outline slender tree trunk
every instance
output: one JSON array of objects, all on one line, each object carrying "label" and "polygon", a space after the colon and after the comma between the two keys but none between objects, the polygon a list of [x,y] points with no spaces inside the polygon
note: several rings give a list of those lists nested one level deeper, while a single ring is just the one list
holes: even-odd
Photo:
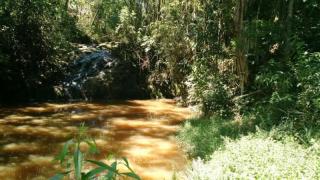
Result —
[{"label": "slender tree trunk", "polygon": [[241,93],[242,95],[244,92],[244,88],[248,81],[248,68],[246,56],[246,43],[243,31],[244,21],[243,23],[245,7],[246,0],[238,0],[237,3],[236,7],[235,22],[235,30],[237,42],[236,53],[236,69],[239,80]]},{"label": "slender tree trunk", "polygon": [[160,20],[161,12],[161,0],[158,0],[158,4],[157,15],[157,20]]},{"label": "slender tree trunk", "polygon": [[[219,47],[219,51],[222,51],[221,50],[221,49],[225,44],[223,43],[225,38],[224,35],[225,30],[223,25],[224,21],[224,17],[222,16],[224,16],[222,8],[222,3],[223,3],[221,0],[218,6],[218,42],[220,49]],[[220,53],[222,52],[219,52]]]},{"label": "slender tree trunk", "polygon": [[151,21],[157,20],[157,0],[154,0],[153,3],[153,20]]},{"label": "slender tree trunk", "polygon": [[291,46],[290,39],[292,32],[292,22],[293,12],[294,4],[294,0],[289,0],[287,15],[286,22],[286,26],[285,43],[285,60],[289,60],[291,52]]},{"label": "slender tree trunk", "polygon": [[257,12],[256,17],[255,28],[254,43],[254,47],[255,57],[255,61],[258,61],[259,56],[258,55],[258,22],[257,22],[259,18],[261,7],[262,0],[259,0],[259,3]]},{"label": "slender tree trunk", "polygon": [[65,11],[67,12],[69,8],[69,0],[66,0],[65,5]]}]

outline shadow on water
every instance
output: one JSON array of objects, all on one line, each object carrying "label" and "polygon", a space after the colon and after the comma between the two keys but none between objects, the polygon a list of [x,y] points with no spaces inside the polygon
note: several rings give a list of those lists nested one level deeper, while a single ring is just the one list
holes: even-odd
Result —
[{"label": "shadow on water", "polygon": [[178,171],[182,169],[186,163],[186,159],[182,152],[178,147],[174,139],[178,126],[182,121],[192,115],[188,109],[175,106],[174,100],[131,100],[133,101],[115,102],[107,104],[101,103],[86,103],[56,104],[47,103],[30,106],[14,108],[0,108],[0,179],[46,179],[59,170],[58,165],[51,162],[61,148],[64,142],[72,138],[79,125],[83,122],[89,127],[88,133],[94,137],[101,152],[95,159],[103,160],[110,153],[120,157],[124,156],[128,158],[136,171],[145,179],[170,179],[174,171]]}]

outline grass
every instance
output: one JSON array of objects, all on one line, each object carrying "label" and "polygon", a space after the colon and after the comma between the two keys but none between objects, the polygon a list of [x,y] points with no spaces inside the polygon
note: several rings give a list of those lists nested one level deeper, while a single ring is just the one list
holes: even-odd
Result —
[{"label": "grass", "polygon": [[228,179],[320,179],[320,140],[317,131],[311,128],[306,128],[302,130],[296,130],[293,123],[285,122],[277,126],[266,128],[264,130],[257,128],[261,123],[253,116],[247,116],[234,120],[227,120],[215,117],[203,117],[188,120],[183,126],[178,135],[178,139],[185,150],[190,157],[194,158],[189,168],[181,174],[181,178],[190,179]]},{"label": "grass", "polygon": [[184,148],[187,154],[191,157],[199,157],[205,159],[215,151],[223,145],[223,137],[228,137],[234,139],[238,138],[242,134],[246,134],[249,132],[254,132],[256,127],[254,122],[249,118],[244,119],[240,122],[241,121],[233,121],[225,120],[221,118],[217,117],[205,117],[203,118],[197,118],[188,120],[183,126],[181,130],[178,135],[178,139],[180,143]]}]

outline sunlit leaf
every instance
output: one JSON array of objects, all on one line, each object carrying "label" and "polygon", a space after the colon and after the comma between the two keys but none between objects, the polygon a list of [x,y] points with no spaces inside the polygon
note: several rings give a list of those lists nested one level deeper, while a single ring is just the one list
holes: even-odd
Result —
[{"label": "sunlit leaf", "polygon": [[63,148],[59,154],[55,159],[56,160],[60,161],[60,163],[63,163],[66,157],[66,156],[68,153],[69,146],[73,143],[73,140],[70,140],[65,143]]},{"label": "sunlit leaf", "polygon": [[82,162],[82,154],[79,148],[79,146],[78,146],[75,151],[74,156],[74,160],[75,174],[76,180],[81,180],[81,176]]},{"label": "sunlit leaf", "polygon": [[127,158],[123,157],[122,159],[124,160],[126,166],[129,167],[129,163]]},{"label": "sunlit leaf", "polygon": [[96,143],[94,139],[86,139],[85,141],[86,143],[89,147],[89,153],[93,154],[98,153],[99,153],[99,149],[98,151]]},{"label": "sunlit leaf", "polygon": [[100,167],[93,169],[89,171],[89,172],[84,175],[84,179],[88,179],[92,178],[106,170],[107,170],[107,169],[103,167]]},{"label": "sunlit leaf", "polygon": [[113,162],[111,165],[111,167],[113,170],[108,171],[107,175],[104,177],[108,180],[110,179],[111,180],[117,173],[117,162]]},{"label": "sunlit leaf", "polygon": [[86,160],[86,161],[94,164],[100,167],[102,167],[110,171],[114,171],[116,174],[120,174],[116,171],[110,166],[102,162],[91,160]]}]

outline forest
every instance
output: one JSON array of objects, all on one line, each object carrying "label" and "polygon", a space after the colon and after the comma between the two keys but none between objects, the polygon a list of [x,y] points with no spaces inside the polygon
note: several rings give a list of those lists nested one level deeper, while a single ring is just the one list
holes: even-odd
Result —
[{"label": "forest", "polygon": [[[316,0],[0,0],[0,170],[0,179],[73,179],[77,180],[98,179],[268,179],[320,179],[320,2]],[[104,161],[101,152],[111,155]],[[88,155],[99,151],[100,155]],[[144,161],[151,161],[147,166]],[[57,162],[53,164],[54,155]]]}]

